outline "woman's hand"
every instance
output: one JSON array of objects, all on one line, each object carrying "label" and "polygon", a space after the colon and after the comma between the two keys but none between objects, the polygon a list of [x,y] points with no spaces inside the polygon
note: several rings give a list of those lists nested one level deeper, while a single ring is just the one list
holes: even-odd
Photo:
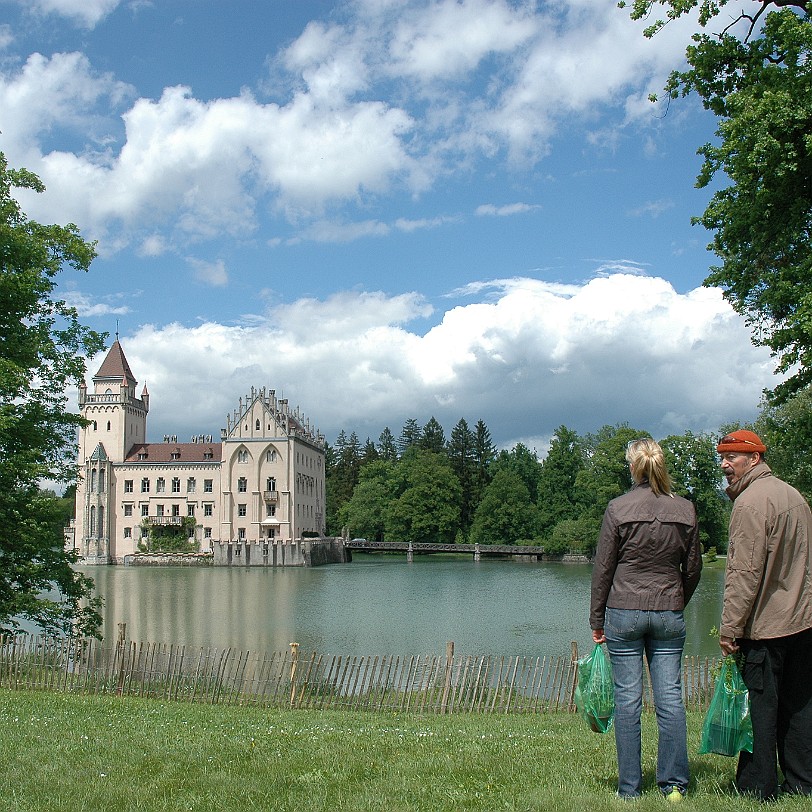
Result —
[{"label": "woman's hand", "polygon": [[594,643],[598,644],[605,643],[606,641],[603,628],[592,629],[592,638]]}]

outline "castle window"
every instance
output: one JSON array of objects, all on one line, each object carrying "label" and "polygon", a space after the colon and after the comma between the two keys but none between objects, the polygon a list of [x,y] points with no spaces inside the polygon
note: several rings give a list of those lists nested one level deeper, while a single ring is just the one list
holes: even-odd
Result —
[{"label": "castle window", "polygon": [[240,449],[237,455],[237,459],[238,463],[248,463],[248,451],[245,449]]},{"label": "castle window", "polygon": [[266,482],[266,490],[272,492],[276,491],[276,479],[273,477],[269,477]]},{"label": "castle window", "polygon": [[[240,541],[244,541],[246,538],[246,529],[244,528],[239,528],[238,531],[238,537]],[[238,550],[239,552],[239,548],[237,548]]]},{"label": "castle window", "polygon": [[179,477],[173,477],[171,485],[172,493],[181,493],[181,482]]},{"label": "castle window", "polygon": [[91,473],[91,477],[90,492],[96,492],[97,473],[96,469],[92,469]]},{"label": "castle window", "polygon": [[134,489],[134,485],[133,480],[124,480],[124,493],[133,493]]},{"label": "castle window", "polygon": [[195,505],[193,504],[188,504],[187,507],[187,515],[191,517],[195,516]]},{"label": "castle window", "polygon": [[204,493],[213,493],[213,479],[204,479]]},{"label": "castle window", "polygon": [[276,459],[276,451],[273,449],[271,449],[267,451],[266,456],[266,461],[269,462],[274,462]]},{"label": "castle window", "polygon": [[147,452],[141,450],[138,454],[138,459],[141,460],[145,460],[149,457],[148,456]]},{"label": "castle window", "polygon": [[255,423],[255,429],[256,431],[260,431],[261,427],[261,424],[259,419],[257,419]]},{"label": "castle window", "polygon": [[205,528],[204,529],[204,538],[210,539],[212,536],[212,528],[208,527],[207,527]]},{"label": "castle window", "polygon": [[105,473],[104,469],[99,471],[99,492],[104,492],[105,488]]},{"label": "castle window", "polygon": [[208,451],[205,451],[203,456],[205,460],[209,460],[213,459],[213,452],[210,450],[206,450]]},{"label": "castle window", "polygon": [[212,516],[213,514],[213,505],[211,504],[205,504],[204,507],[204,516]]},{"label": "castle window", "polygon": [[156,492],[160,493],[165,492],[165,480],[162,476],[156,480]]},{"label": "castle window", "polygon": [[267,517],[271,517],[275,516],[275,512],[276,506],[274,505],[266,505],[266,515]]},{"label": "castle window", "polygon": [[238,510],[237,512],[239,517],[243,517],[247,516],[247,505],[245,504],[239,504],[238,506]]},{"label": "castle window", "polygon": [[141,485],[141,493],[149,493],[150,489],[150,483],[149,479],[145,477],[146,478],[142,478]]},{"label": "castle window", "polygon": [[175,517],[179,517],[180,515],[180,506],[176,504],[172,504],[172,516]]},{"label": "castle window", "polygon": [[164,515],[164,506],[159,504],[160,505],[156,505],[156,516],[159,517],[163,517]]},{"label": "castle window", "polygon": [[171,452],[171,459],[174,460],[179,460],[181,456],[180,452],[178,451],[175,451]]},{"label": "castle window", "polygon": [[111,422],[109,421],[107,421],[107,431],[110,431],[111,429]]},{"label": "castle window", "polygon": [[132,516],[133,511],[133,507],[131,504],[128,504],[124,505],[124,515],[125,517]]},{"label": "castle window", "polygon": [[124,530],[124,538],[131,538],[132,536],[132,528],[130,527],[125,527]]},{"label": "castle window", "polygon": [[142,504],[141,507],[141,513],[142,517],[147,517],[148,515],[148,504]]},{"label": "castle window", "polygon": [[238,492],[243,493],[247,493],[247,479],[244,477],[240,477],[238,480]]},{"label": "castle window", "polygon": [[187,493],[195,493],[196,485],[196,481],[194,477],[187,478]]},{"label": "castle window", "polygon": [[94,432],[95,431],[97,430],[97,421],[94,420],[92,424]]}]

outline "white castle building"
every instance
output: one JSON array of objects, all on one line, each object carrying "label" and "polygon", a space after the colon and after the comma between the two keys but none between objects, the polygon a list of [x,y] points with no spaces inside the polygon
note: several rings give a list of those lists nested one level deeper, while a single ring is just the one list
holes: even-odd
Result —
[{"label": "white castle building", "polygon": [[184,443],[169,435],[158,443],[147,442],[147,418],[150,400],[146,385],[138,398],[135,379],[117,338],[93,379],[93,393],[83,384],[79,390],[79,409],[88,424],[80,430],[78,458],[80,476],[76,494],[76,515],[73,544],[86,564],[123,563],[124,557],[138,551],[139,544],[156,525],[180,525],[199,551],[207,552],[226,543],[239,554],[241,545],[264,544],[323,534],[325,518],[325,438],[272,390],[252,390],[228,417],[216,443],[211,435],[199,435]]}]

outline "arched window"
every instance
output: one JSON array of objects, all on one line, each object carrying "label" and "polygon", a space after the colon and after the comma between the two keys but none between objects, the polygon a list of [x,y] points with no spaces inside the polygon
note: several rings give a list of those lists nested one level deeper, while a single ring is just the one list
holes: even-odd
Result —
[{"label": "arched window", "polygon": [[260,431],[261,427],[261,423],[259,419],[256,419],[255,425],[255,429],[256,431]]},{"label": "arched window", "polygon": [[105,473],[103,468],[99,472],[98,488],[99,492],[104,492],[105,488]]},{"label": "arched window", "polygon": [[96,469],[92,469],[91,474],[90,492],[96,492],[97,482],[97,473]]},{"label": "arched window", "polygon": [[89,537],[95,537],[96,533],[96,510],[95,506],[91,506],[90,513],[90,518]]},{"label": "arched window", "polygon": [[98,537],[103,539],[104,535],[104,507],[100,506],[98,512]]},{"label": "arched window", "polygon": [[107,421],[107,431],[110,431],[111,429],[111,422],[109,421]]}]

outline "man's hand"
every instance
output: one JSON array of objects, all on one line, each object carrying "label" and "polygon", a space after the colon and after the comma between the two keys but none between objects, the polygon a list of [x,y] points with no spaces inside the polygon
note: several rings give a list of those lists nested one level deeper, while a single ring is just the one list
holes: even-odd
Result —
[{"label": "man's hand", "polygon": [[726,637],[720,637],[719,644],[724,655],[728,655],[737,653],[740,650],[734,638]]}]

